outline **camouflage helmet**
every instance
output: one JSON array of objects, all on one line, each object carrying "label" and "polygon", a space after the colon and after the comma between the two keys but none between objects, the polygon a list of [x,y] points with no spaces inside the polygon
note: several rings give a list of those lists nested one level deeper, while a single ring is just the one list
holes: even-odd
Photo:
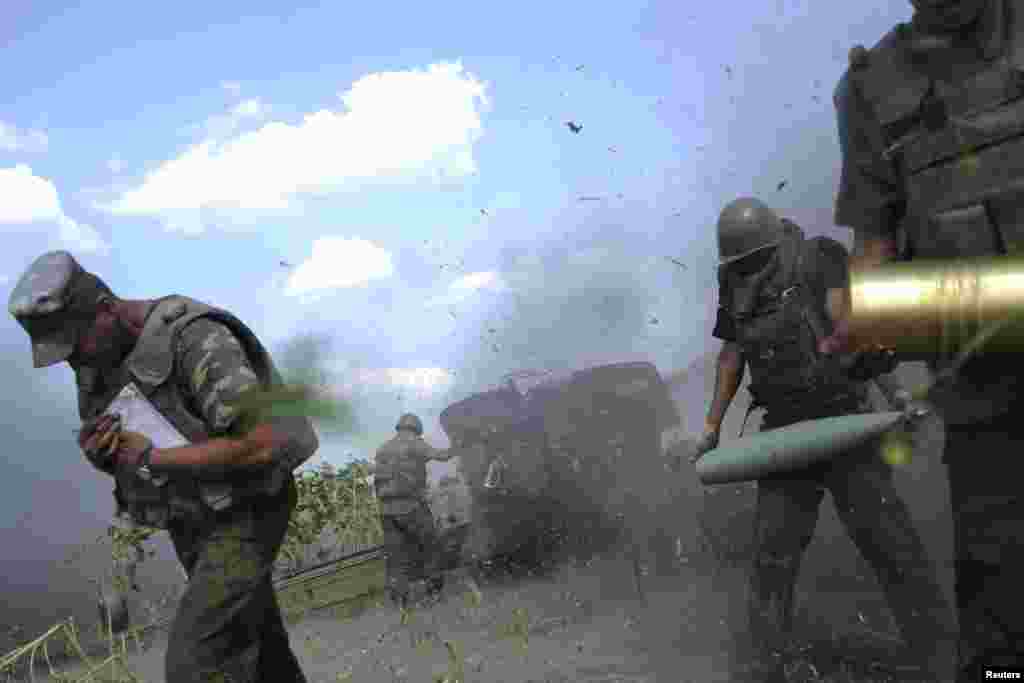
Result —
[{"label": "camouflage helmet", "polygon": [[725,206],[720,214],[717,225],[717,232],[720,266],[734,262],[758,251],[778,245],[788,232],[780,217],[770,208],[758,199],[746,197],[734,200]]},{"label": "camouflage helmet", "polygon": [[24,272],[14,287],[9,298],[9,312],[29,335],[32,343],[34,365],[38,368],[52,365],[67,360],[73,353],[80,334],[94,319],[98,301],[105,296],[112,296],[109,288],[96,276],[84,270],[71,254],[65,251],[52,251],[39,256]]},{"label": "camouflage helmet", "polygon": [[396,431],[407,430],[411,431],[418,435],[422,435],[423,431],[423,426],[420,419],[416,414],[408,413],[401,416],[396,426]]}]

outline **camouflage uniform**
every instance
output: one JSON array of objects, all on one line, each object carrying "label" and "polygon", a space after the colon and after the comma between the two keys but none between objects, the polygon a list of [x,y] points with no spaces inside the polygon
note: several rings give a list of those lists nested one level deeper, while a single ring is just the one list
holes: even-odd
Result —
[{"label": "camouflage uniform", "polygon": [[413,586],[424,580],[438,581],[441,548],[435,520],[425,498],[427,482],[426,464],[436,450],[421,437],[409,432],[401,431],[378,449],[375,459],[375,485],[381,509],[381,520],[387,557],[387,570],[389,590],[397,603],[404,604],[410,600]]},{"label": "camouflage uniform", "polygon": [[[219,471],[154,468],[149,476],[137,467],[106,464],[99,469],[115,477],[118,512],[140,525],[168,530],[189,580],[171,630],[166,657],[167,683],[210,683],[305,682],[291,648],[271,581],[272,570],[297,498],[291,471],[316,451],[318,441],[307,418],[274,418],[273,425],[286,439],[272,466]],[[184,297],[170,296],[153,302],[146,313],[142,331],[131,340],[124,336],[123,322],[119,331],[105,330],[107,348],[132,342],[123,359],[104,356],[104,369],[88,366],[77,353],[82,335],[95,328],[100,297],[112,297],[109,288],[93,274],[85,272],[68,252],[51,252],[38,258],[19,280],[10,297],[9,311],[31,336],[36,368],[66,361],[75,371],[80,416],[84,422],[102,416],[112,399],[132,384],[190,442],[243,434],[250,428],[237,400],[249,389],[281,383],[272,362],[253,332],[231,314]]]},{"label": "camouflage uniform", "polygon": [[[878,457],[878,442],[870,442],[852,453],[839,454],[827,463],[796,474],[764,478],[758,481],[755,536],[757,552],[749,590],[750,653],[757,669],[778,672],[782,662],[773,654],[782,650],[790,633],[795,587],[803,555],[812,540],[825,490],[831,492],[838,516],[855,545],[874,570],[908,645],[935,670],[945,665],[952,616],[909,512],[893,483],[891,468]],[[775,256],[765,255],[767,266],[753,275],[742,278],[731,264],[723,267],[719,311],[713,336],[740,345],[752,376],[750,387],[755,403],[766,409],[761,430],[775,429],[806,420],[864,412],[865,386],[841,377],[828,378],[813,374],[816,340],[804,318],[812,314],[820,326],[827,323],[824,307],[825,291],[846,287],[846,249],[836,241],[820,237],[805,242],[799,232],[790,230],[792,242],[782,241]],[[794,258],[803,275],[786,274],[788,262]],[[759,278],[754,291],[733,291]],[[810,289],[802,305],[800,299],[797,289]],[[803,257],[793,257],[792,247],[805,250]]]},{"label": "camouflage uniform", "polygon": [[[292,651],[272,582],[272,573],[296,500],[295,482],[289,477],[280,491],[271,496],[235,505],[202,521],[179,520],[168,528],[177,554],[190,579],[170,633],[166,665],[167,683],[231,680],[239,683],[252,681],[299,682],[306,680]],[[183,330],[176,351],[184,392],[207,424],[212,436],[234,435],[244,428],[237,407],[238,397],[256,383],[256,375],[237,339],[226,326],[208,319],[198,319]]]},{"label": "camouflage uniform", "polygon": [[[836,207],[836,224],[852,227],[859,236],[886,239],[898,245],[901,259],[949,259],[1017,254],[1022,249],[1022,127],[1024,123],[1024,7],[1008,0],[951,0],[940,5],[915,1],[916,12],[912,23],[898,25],[869,50],[859,46],[851,51],[850,67],[837,85],[835,100],[843,166]],[[983,664],[1024,663],[1024,593],[1014,584],[1024,572],[1024,502],[1019,483],[1020,450],[1024,439],[1024,380],[1020,353],[979,354],[962,366],[953,381],[935,388],[929,397],[947,422],[944,458],[949,473],[954,533],[957,605],[960,629],[960,681],[980,680]],[[933,369],[943,371],[951,359],[934,357]],[[964,27],[958,22],[973,16],[978,20]]]}]

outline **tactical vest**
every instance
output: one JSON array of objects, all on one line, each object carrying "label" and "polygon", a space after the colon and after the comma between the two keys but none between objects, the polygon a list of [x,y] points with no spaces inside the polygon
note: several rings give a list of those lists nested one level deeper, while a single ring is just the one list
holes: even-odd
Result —
[{"label": "tactical vest", "polygon": [[375,460],[374,482],[378,498],[384,500],[406,498],[422,498],[425,494],[427,486],[427,471],[425,459],[418,453],[427,447],[421,437],[408,437],[397,435],[378,449]]},{"label": "tactical vest", "polygon": [[823,362],[818,351],[818,340],[831,333],[831,324],[826,314],[824,293],[813,291],[806,276],[815,266],[816,240],[804,240],[797,235],[783,240],[778,247],[775,256],[763,270],[749,277],[741,277],[734,269],[723,268],[719,271],[722,305],[735,321],[736,336],[751,374],[749,390],[757,407],[790,409],[802,405],[819,405],[847,399],[856,401],[863,392],[862,386],[831,370],[832,366]]},{"label": "tactical vest", "polygon": [[[882,127],[887,160],[894,163],[904,185],[907,204],[901,227],[903,259],[947,259],[1024,254],[1024,18],[1016,2],[1007,2],[1001,27],[1004,39],[1002,54],[966,67],[954,85],[929,76],[928,69],[941,73],[940,54],[925,62],[911,51],[911,27],[901,25],[853,65],[848,76],[856,82]],[[1005,359],[977,356],[962,368],[954,384],[933,392],[933,400],[943,408],[950,422],[970,422],[999,412],[1016,397],[1019,380],[1007,373]],[[956,349],[949,349],[931,363],[934,370],[948,365]]]},{"label": "tactical vest", "polygon": [[[229,313],[186,297],[176,295],[159,300],[147,318],[142,332],[134,348],[120,368],[104,376],[89,368],[75,367],[80,418],[84,421],[99,415],[129,382],[134,382],[163,417],[193,444],[210,437],[205,423],[190,407],[182,380],[176,373],[178,360],[175,356],[179,334],[188,324],[205,316],[227,326],[239,339],[262,385],[266,387],[280,384],[281,380],[268,354],[256,336],[245,324]],[[213,511],[226,509],[242,498],[255,494],[276,492],[290,475],[293,468],[274,467],[257,473],[241,474],[219,481],[202,481],[189,474],[178,473],[154,477],[149,481],[139,478],[131,468],[120,468],[116,474],[117,487],[115,491],[119,512],[145,526],[165,528],[176,519],[199,520]],[[310,457],[315,450],[315,437],[310,451],[308,439],[302,444],[303,454],[289,453],[289,461],[297,466]]]}]

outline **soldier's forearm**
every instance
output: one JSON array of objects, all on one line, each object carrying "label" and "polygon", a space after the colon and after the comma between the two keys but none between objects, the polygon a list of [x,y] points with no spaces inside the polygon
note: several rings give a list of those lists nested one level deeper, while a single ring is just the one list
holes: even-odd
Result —
[{"label": "soldier's forearm", "polygon": [[866,270],[896,259],[899,252],[897,241],[891,237],[885,237],[866,234],[861,231],[855,231],[854,247],[851,253],[849,261],[850,270]]},{"label": "soldier's forearm", "polygon": [[242,437],[220,437],[185,446],[163,449],[154,449],[149,462],[156,469],[186,469],[194,471],[198,475],[208,474],[215,476],[229,469],[265,466],[272,464],[275,450],[283,444],[281,440],[268,425],[260,425]]},{"label": "soldier's forearm", "polygon": [[742,352],[736,344],[726,343],[720,353],[716,369],[716,376],[714,396],[706,418],[707,427],[719,428],[730,405],[735,397],[743,378],[744,362]]}]

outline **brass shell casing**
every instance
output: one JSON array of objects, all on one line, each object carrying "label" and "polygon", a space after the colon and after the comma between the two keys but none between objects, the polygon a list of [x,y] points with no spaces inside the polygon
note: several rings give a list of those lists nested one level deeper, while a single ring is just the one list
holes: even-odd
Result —
[{"label": "brass shell casing", "polygon": [[905,358],[929,359],[953,355],[994,325],[1001,324],[998,331],[983,346],[984,351],[1024,352],[1024,259],[1007,257],[942,261],[926,260],[889,264],[850,273],[851,313],[850,323],[852,337],[858,345],[879,344],[893,349]]}]

